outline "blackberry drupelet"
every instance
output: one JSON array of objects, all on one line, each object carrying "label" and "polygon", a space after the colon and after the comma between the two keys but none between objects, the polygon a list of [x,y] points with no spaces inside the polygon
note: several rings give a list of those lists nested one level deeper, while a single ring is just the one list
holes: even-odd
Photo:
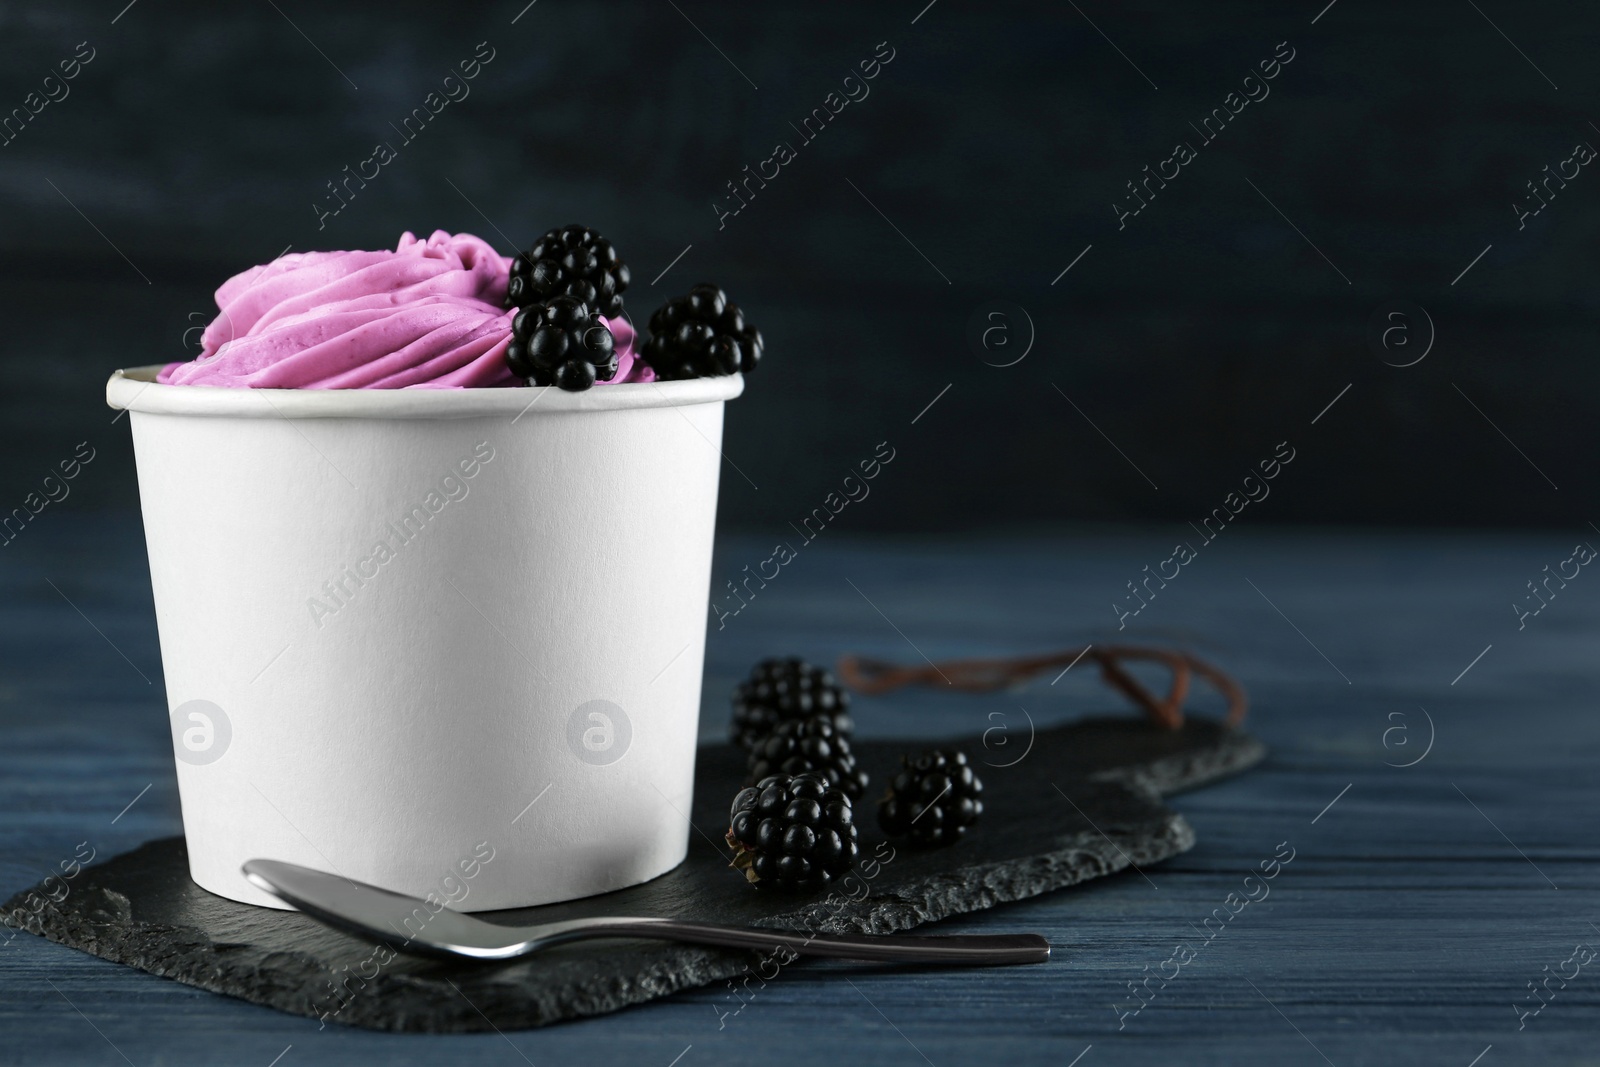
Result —
[{"label": "blackberry drupelet", "polygon": [[903,769],[896,775],[878,809],[879,824],[890,837],[908,836],[914,845],[929,847],[950,844],[962,837],[968,828],[977,822],[983,811],[982,784],[974,772],[965,753],[958,750],[931,750],[914,759],[909,756],[903,757]]},{"label": "blackberry drupelet", "polygon": [[540,386],[556,385],[569,392],[589,389],[596,380],[610,380],[619,370],[614,339],[608,328],[592,316],[587,305],[571,297],[557,296],[547,303],[532,305],[521,310],[513,317],[511,341],[506,350],[506,362],[513,374]]},{"label": "blackberry drupelet", "polygon": [[593,229],[576,223],[546,232],[529,250],[512,258],[505,307],[525,307],[548,302],[558,296],[572,297],[608,318],[621,317],[623,309],[622,294],[630,282],[630,273],[610,241]]},{"label": "blackberry drupelet", "polygon": [[745,320],[739,308],[728,301],[724,292],[714,285],[702,284],[692,288],[688,295],[670,301],[655,311],[649,321],[651,337],[641,350],[641,356],[662,379],[687,379],[753,371],[762,356],[763,342],[760,332]]},{"label": "blackberry drupelet", "polygon": [[815,774],[824,778],[829,786],[838,789],[853,800],[861,798],[866,789],[868,777],[858,766],[846,736],[839,732],[827,717],[814,716],[810,718],[784,721],[750,751],[748,758],[749,780],[753,782],[775,775]]},{"label": "blackberry drupelet", "polygon": [[731,740],[747,749],[752,748],[781,722],[824,716],[840,735],[848,737],[853,731],[853,723],[848,715],[849,697],[829,672],[795,657],[762,659],[752,670],[748,679],[739,685],[732,698]]},{"label": "blackberry drupelet", "polygon": [[749,882],[760,888],[813,891],[851,870],[858,851],[858,835],[850,799],[814,774],[770,776],[743,790],[733,800],[726,840],[735,853],[731,866],[742,871]]}]

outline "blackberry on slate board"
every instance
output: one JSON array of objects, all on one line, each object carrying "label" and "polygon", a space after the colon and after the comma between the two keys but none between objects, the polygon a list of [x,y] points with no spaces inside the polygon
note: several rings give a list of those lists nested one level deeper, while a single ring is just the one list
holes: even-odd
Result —
[{"label": "blackberry on slate board", "polygon": [[795,657],[762,659],[752,670],[748,679],[739,685],[732,698],[733,711],[731,731],[732,741],[748,749],[752,748],[781,722],[822,716],[830,722],[839,735],[848,737],[853,731],[853,724],[848,714],[849,697],[829,672]]},{"label": "blackberry on slate board", "polygon": [[621,316],[623,308],[622,294],[629,284],[631,274],[610,241],[591,228],[576,223],[546,232],[529,250],[512,258],[505,307],[524,307],[547,302],[558,296],[569,296],[589,306],[597,314],[612,318]]},{"label": "blackberry on slate board", "polygon": [[903,769],[896,775],[878,809],[879,824],[890,837],[908,836],[914,845],[933,846],[949,844],[959,839],[983,813],[982,784],[974,772],[965,753],[958,750],[931,750],[915,758],[903,757]]},{"label": "blackberry on slate board", "polygon": [[534,304],[519,311],[512,320],[512,339],[506,350],[507,365],[515,375],[540,386],[556,385],[567,391],[587,390],[598,380],[610,380],[619,370],[614,339],[608,328],[592,316],[588,306],[572,297],[558,296],[543,304]]},{"label": "blackberry on slate board", "polygon": [[739,308],[728,301],[724,292],[714,285],[702,284],[692,288],[688,295],[670,301],[652,313],[649,325],[651,337],[641,351],[641,356],[663,380],[688,379],[752,371],[762,356],[763,343],[760,331],[746,322]]},{"label": "blackberry on slate board", "polygon": [[777,774],[796,775],[805,773],[821,775],[831,787],[838,789],[854,800],[863,796],[869,778],[858,766],[846,736],[839,732],[827,717],[815,716],[810,718],[784,721],[750,751],[748,759],[749,780],[758,781]]},{"label": "blackberry on slate board", "polygon": [[747,880],[758,887],[788,890],[814,890],[850,870],[858,853],[857,834],[850,799],[814,774],[770,776],[739,792],[733,802],[726,840],[735,853],[731,866],[743,871]]}]

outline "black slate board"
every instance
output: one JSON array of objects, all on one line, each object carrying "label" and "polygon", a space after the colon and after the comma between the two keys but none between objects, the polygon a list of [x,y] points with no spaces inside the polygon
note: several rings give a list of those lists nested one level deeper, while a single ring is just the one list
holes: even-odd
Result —
[{"label": "black slate board", "polygon": [[[755,891],[727,866],[719,837],[744,770],[741,756],[726,744],[700,751],[689,858],[680,867],[647,884],[571,903],[487,914],[493,922],[541,922],[594,914],[672,915],[712,921],[836,932],[889,933],[1163,860],[1193,846],[1193,833],[1183,817],[1162,805],[1160,796],[1241,771],[1264,757],[1264,746],[1240,731],[1192,717],[1181,731],[1165,733],[1133,718],[1106,718],[1039,732],[1028,755],[1011,767],[981,766],[987,755],[976,742],[967,746],[985,780],[987,814],[975,833],[950,848],[921,852],[884,843],[868,803],[858,806],[863,848],[860,879],[823,898],[806,900]],[[48,900],[47,886],[17,894],[0,910],[7,922],[100,957],[215,992],[333,1022],[384,1030],[450,1032],[521,1028],[606,1012],[720,979],[773,971],[757,954],[639,941],[592,942],[556,948],[531,959],[496,965],[451,962],[401,955],[378,967],[371,946],[295,913],[256,908],[216,897],[191,883],[182,838],[154,841],[79,874],[60,903]],[[861,742],[857,755],[878,789],[914,742]]]}]

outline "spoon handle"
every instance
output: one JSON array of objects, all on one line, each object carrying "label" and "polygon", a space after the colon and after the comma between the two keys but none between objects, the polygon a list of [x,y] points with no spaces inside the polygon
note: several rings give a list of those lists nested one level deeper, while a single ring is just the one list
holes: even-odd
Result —
[{"label": "spoon handle", "polygon": [[1047,962],[1052,946],[1044,937],[1034,934],[921,936],[891,935],[836,935],[795,933],[774,929],[729,926],[681,920],[646,918],[599,918],[571,932],[571,938],[610,937],[634,937],[747,949],[788,949],[798,955],[855,960],[981,966]]}]

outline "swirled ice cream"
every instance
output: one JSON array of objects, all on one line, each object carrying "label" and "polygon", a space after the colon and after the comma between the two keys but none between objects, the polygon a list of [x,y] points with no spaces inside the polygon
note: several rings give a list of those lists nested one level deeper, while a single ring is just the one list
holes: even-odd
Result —
[{"label": "swirled ice cream", "polygon": [[[476,236],[435,231],[425,242],[406,232],[394,251],[344,251],[289,254],[230,278],[215,292],[219,313],[203,332],[201,355],[192,362],[169,364],[157,378],[165,384],[255,388],[343,389],[505,387],[522,385],[504,359],[515,309],[503,309],[511,261]],[[654,380],[650,368],[633,357],[634,332],[624,319],[598,319],[614,335],[619,368],[612,382]]]}]

